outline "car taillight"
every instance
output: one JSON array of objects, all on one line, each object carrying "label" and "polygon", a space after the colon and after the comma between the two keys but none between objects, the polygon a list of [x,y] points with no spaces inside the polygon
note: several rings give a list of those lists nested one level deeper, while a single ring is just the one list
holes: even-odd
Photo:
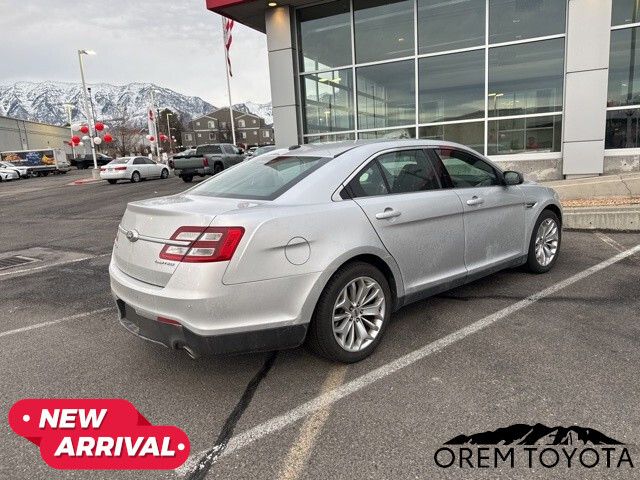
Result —
[{"label": "car taillight", "polygon": [[203,165],[204,167],[208,167],[209,166],[209,162],[207,158],[204,158],[203,161]]},{"label": "car taillight", "polygon": [[119,166],[114,168],[116,169],[114,170],[118,171],[122,171],[127,170],[127,167],[125,166]]},{"label": "car taillight", "polygon": [[244,233],[244,227],[203,227],[185,226],[180,228],[171,236],[171,240],[183,241],[185,245],[171,245],[165,244],[160,253],[159,257],[166,260],[195,263],[204,262],[215,262],[226,261],[231,259]]}]

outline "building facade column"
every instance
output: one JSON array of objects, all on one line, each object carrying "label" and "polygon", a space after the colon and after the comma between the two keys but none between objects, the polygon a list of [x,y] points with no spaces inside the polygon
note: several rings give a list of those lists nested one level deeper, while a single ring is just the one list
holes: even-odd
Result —
[{"label": "building facade column", "polygon": [[291,7],[268,8],[265,13],[268,56],[274,125],[275,144],[279,148],[285,148],[299,143],[301,127],[298,116],[299,106],[297,91],[298,68],[297,63],[298,54],[296,49],[294,19],[294,13]]},{"label": "building facade column", "polygon": [[563,173],[567,178],[598,175],[602,174],[604,169],[604,144],[606,120],[612,0],[569,0],[567,32],[563,151]]}]

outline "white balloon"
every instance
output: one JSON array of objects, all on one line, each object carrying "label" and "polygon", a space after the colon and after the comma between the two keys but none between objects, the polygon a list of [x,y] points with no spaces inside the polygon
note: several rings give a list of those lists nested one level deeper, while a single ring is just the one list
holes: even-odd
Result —
[{"label": "white balloon", "polygon": [[82,137],[82,140],[85,141],[89,141],[90,139],[91,138],[87,135],[86,135]]},{"label": "white balloon", "polygon": [[83,142],[79,142],[77,146],[82,146],[85,144]]},{"label": "white balloon", "polygon": [[95,137],[93,141],[94,141],[94,144],[99,145],[102,143],[102,139],[99,137]]},{"label": "white balloon", "polygon": [[110,128],[106,125],[105,124],[103,130],[106,131]]},{"label": "white balloon", "polygon": [[81,126],[81,124],[75,123],[71,125],[71,127],[72,131],[76,132],[80,130]]}]

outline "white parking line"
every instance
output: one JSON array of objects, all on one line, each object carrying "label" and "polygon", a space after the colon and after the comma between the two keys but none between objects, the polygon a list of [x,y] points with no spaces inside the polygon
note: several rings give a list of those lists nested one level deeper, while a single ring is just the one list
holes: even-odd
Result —
[{"label": "white parking line", "polygon": [[58,262],[51,263],[35,267],[18,270],[4,272],[0,273],[0,277],[15,275],[23,273],[28,273],[58,266],[72,264],[87,260],[99,258],[112,255],[110,252],[105,254],[95,255],[83,257],[76,259]]},{"label": "white parking line", "polygon": [[[521,310],[563,289],[639,252],[640,248],[639,244],[551,286],[486,317],[408,354],[401,357],[328,392],[321,395],[279,416],[273,418],[246,431],[231,439],[226,449],[220,457],[224,457],[253,443],[271,434],[279,431],[304,418],[357,392],[362,389],[411,365],[465,338],[486,328],[516,312]],[[191,455],[185,464],[176,470],[176,474],[183,475],[190,471],[185,466],[193,465],[206,451]]]},{"label": "white parking line", "polygon": [[594,235],[617,251],[621,252],[625,250],[625,247],[621,244],[615,240],[605,234],[601,232],[595,232]]},{"label": "white parking line", "polygon": [[86,312],[85,312],[69,316],[54,320],[15,329],[2,332],[0,332],[0,337],[3,337],[25,332],[32,330],[49,326],[57,324],[64,322],[78,319],[100,314],[109,311],[113,310],[116,308],[113,306]]}]

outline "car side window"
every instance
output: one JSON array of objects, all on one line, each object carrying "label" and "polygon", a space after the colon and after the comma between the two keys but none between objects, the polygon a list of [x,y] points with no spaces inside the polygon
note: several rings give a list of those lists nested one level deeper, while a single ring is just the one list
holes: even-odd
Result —
[{"label": "car side window", "polygon": [[391,194],[396,194],[416,192],[437,189],[441,188],[437,174],[425,152],[420,149],[385,153],[377,158]]},{"label": "car side window", "polygon": [[156,162],[150,159],[146,159],[145,162],[146,164],[151,165],[156,165]]},{"label": "car side window", "polygon": [[389,193],[386,182],[382,174],[382,172],[377,161],[373,161],[352,180],[348,185],[353,197],[363,197],[385,195]]},{"label": "car side window", "polygon": [[141,158],[135,158],[133,162],[133,165],[141,165],[145,163],[145,159]]},{"label": "car side window", "polygon": [[483,160],[469,153],[462,151],[443,147],[435,149],[435,151],[441,160],[455,188],[467,188],[491,186],[501,184],[500,180],[496,171],[492,166]]}]

